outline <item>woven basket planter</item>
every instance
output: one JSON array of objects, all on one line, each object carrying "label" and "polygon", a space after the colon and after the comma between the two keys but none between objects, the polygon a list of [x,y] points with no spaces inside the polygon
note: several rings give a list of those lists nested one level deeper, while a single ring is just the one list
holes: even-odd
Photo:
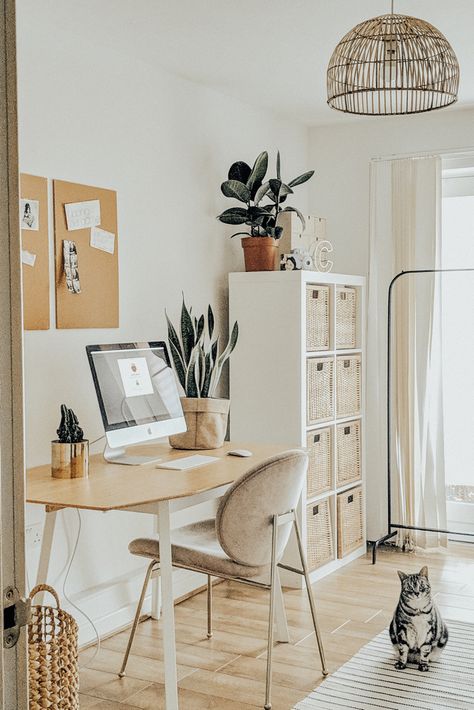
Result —
[{"label": "woven basket planter", "polygon": [[178,434],[169,436],[170,445],[175,449],[198,450],[216,449],[223,446],[227,430],[228,417],[230,405],[230,401],[226,399],[204,398],[193,398],[181,397],[181,403],[188,431]]},{"label": "woven basket planter", "polygon": [[35,605],[31,607],[31,619],[28,629],[28,662],[29,684],[29,710],[43,710],[47,708],[54,710],[79,710],[78,641],[78,625],[72,616],[60,608],[59,599],[54,589],[46,585],[38,585],[31,591],[30,599],[40,592],[47,591],[53,596],[56,602],[56,607]]}]

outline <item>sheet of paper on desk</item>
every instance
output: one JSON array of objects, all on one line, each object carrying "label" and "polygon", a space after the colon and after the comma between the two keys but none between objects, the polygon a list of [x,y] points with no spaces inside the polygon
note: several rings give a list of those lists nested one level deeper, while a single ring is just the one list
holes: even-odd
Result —
[{"label": "sheet of paper on desk", "polygon": [[21,250],[21,259],[22,263],[31,267],[34,267],[36,259],[36,254],[34,254],[30,252],[25,250]]},{"label": "sheet of paper on desk", "polygon": [[67,228],[70,231],[97,226],[100,224],[101,217],[99,200],[90,200],[88,201],[73,203],[68,203],[64,205],[66,214]]},{"label": "sheet of paper on desk", "polygon": [[106,252],[114,255],[115,241],[115,234],[94,226],[91,228],[90,245],[92,247]]},{"label": "sheet of paper on desk", "polygon": [[218,461],[218,457],[198,455],[193,455],[173,460],[165,461],[157,464],[156,468],[175,470],[186,470],[209,464]]}]

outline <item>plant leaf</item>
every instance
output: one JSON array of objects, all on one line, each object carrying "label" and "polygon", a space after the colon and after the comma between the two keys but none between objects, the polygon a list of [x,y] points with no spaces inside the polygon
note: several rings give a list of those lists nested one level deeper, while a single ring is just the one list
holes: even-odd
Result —
[{"label": "plant leaf", "polygon": [[290,186],[283,183],[282,184],[280,190],[280,200],[290,194],[293,194],[293,191]]},{"label": "plant leaf", "polygon": [[213,371],[209,391],[209,396],[212,397],[214,396],[221,377],[223,367],[225,363],[230,356],[236,345],[238,338],[239,330],[237,320],[233,326],[232,332],[226,347],[218,358]]},{"label": "plant leaf", "polygon": [[311,169],[311,171],[306,172],[294,179],[287,184],[291,187],[302,184],[307,181],[313,176],[315,171]]},{"label": "plant leaf", "polygon": [[268,155],[267,151],[263,151],[258,155],[246,184],[250,192],[252,198],[254,198],[258,189],[261,185],[267,171],[268,163]]},{"label": "plant leaf", "polygon": [[276,165],[277,179],[280,180],[281,180],[281,165],[280,152],[278,149],[277,156]]},{"label": "plant leaf", "polygon": [[270,188],[270,186],[269,181],[267,181],[261,185],[256,192],[254,196],[254,201],[256,206],[264,197],[265,197],[268,192]]},{"label": "plant leaf", "polygon": [[201,397],[208,397],[210,381],[212,372],[212,365],[211,354],[207,353],[205,357],[205,373],[204,378],[203,385],[201,389]]},{"label": "plant leaf", "polygon": [[289,206],[288,206],[281,210],[281,212],[295,212],[299,218],[301,222],[304,231],[306,225],[305,219],[302,213],[296,208]]},{"label": "plant leaf", "polygon": [[187,397],[194,398],[199,397],[199,391],[196,378],[196,363],[197,363],[199,347],[195,346],[192,350],[186,372],[186,385],[185,389]]},{"label": "plant leaf", "polygon": [[185,366],[189,366],[191,354],[195,344],[195,336],[194,329],[191,317],[185,304],[184,297],[183,298],[181,313],[181,334]]},{"label": "plant leaf", "polygon": [[232,234],[230,238],[232,238],[239,235],[248,237],[252,235],[248,232],[237,232],[233,234]]},{"label": "plant leaf", "polygon": [[200,340],[204,330],[205,320],[204,315],[201,315],[196,325],[196,343]]},{"label": "plant leaf", "polygon": [[185,392],[186,390],[186,378],[185,369],[181,354],[178,351],[173,341],[170,340],[170,349],[171,353],[177,376],[182,387]]},{"label": "plant leaf", "polygon": [[249,202],[251,198],[251,194],[249,188],[244,184],[236,180],[228,180],[223,182],[221,186],[221,190],[226,197],[233,198],[245,203]]},{"label": "plant leaf", "polygon": [[251,173],[251,168],[248,164],[243,161],[237,161],[231,165],[228,174],[228,180],[236,180],[244,184],[246,184],[249,177]]},{"label": "plant leaf", "polygon": [[234,207],[226,210],[220,215],[216,218],[220,221],[227,224],[235,225],[244,224],[247,219],[248,213],[246,209],[238,207]]},{"label": "plant leaf", "polygon": [[215,321],[213,311],[211,305],[209,305],[208,308],[208,329],[209,339],[212,339],[212,337],[214,329]]},{"label": "plant leaf", "polygon": [[168,338],[169,342],[174,344],[182,360],[183,358],[183,354],[181,344],[179,338],[173,325],[165,311],[166,318],[168,327]]},{"label": "plant leaf", "polygon": [[282,184],[281,180],[275,179],[270,179],[269,183],[270,185],[271,191],[273,194],[275,202],[278,199],[280,191]]}]

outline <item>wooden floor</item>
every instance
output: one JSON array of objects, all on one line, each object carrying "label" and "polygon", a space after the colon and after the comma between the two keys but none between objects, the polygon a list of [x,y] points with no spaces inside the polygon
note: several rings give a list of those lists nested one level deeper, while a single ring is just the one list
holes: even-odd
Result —
[{"label": "wooden floor", "polygon": [[[263,706],[267,612],[267,593],[225,581],[214,589],[214,638],[206,639],[206,601],[203,593],[176,606],[176,630],[180,707],[184,710],[202,710],[206,709],[245,710]],[[314,587],[329,668],[333,671],[354,655],[357,650],[388,625],[398,597],[400,584],[395,570],[417,571],[425,564],[429,565],[432,584],[440,608],[446,619],[458,619],[474,623],[474,545],[452,544],[447,552],[428,554],[405,554],[389,551],[380,552],[377,566],[372,566],[369,559],[363,558],[317,583]],[[129,664],[127,677],[120,680],[117,676],[129,632],[118,634],[105,641],[99,655],[81,674],[81,710],[116,708],[120,710],[135,708],[159,710],[164,707],[163,671],[161,644],[161,622],[145,621],[140,625]],[[284,593],[292,643],[276,645],[274,657],[273,710],[287,710],[312,690],[322,679],[306,597],[302,592],[290,590]],[[92,653],[90,648],[82,656],[83,664]]]}]

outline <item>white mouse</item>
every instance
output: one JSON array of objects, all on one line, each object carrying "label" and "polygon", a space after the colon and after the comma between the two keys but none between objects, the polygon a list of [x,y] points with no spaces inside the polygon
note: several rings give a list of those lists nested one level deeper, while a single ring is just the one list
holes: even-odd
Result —
[{"label": "white mouse", "polygon": [[231,456],[242,457],[249,457],[253,455],[249,450],[241,449],[238,449],[229,451],[227,455]]}]

